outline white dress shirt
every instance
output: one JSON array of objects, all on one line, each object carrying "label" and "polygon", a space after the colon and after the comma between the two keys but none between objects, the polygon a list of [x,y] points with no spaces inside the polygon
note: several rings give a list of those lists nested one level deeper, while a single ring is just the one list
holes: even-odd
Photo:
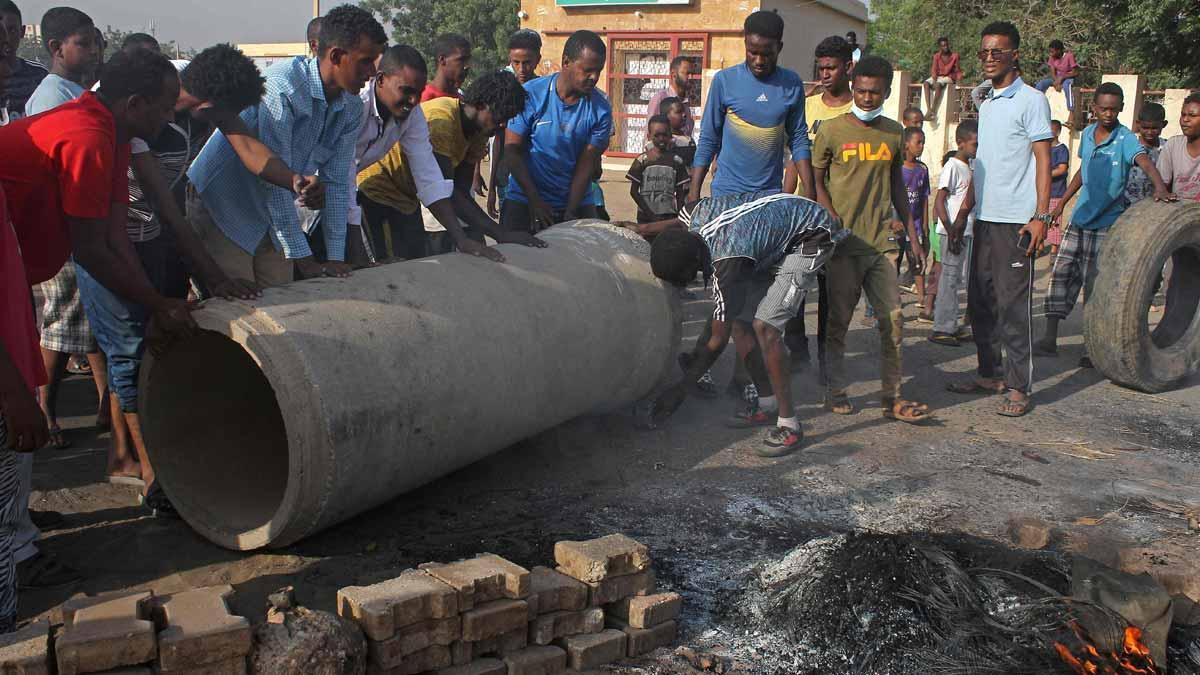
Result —
[{"label": "white dress shirt", "polygon": [[[375,93],[375,81],[373,80],[359,93],[364,105],[363,122],[357,137],[354,168],[355,176],[351,176],[349,184],[356,185],[357,172],[383,159],[396,143],[400,143],[405,155],[405,160],[413,176],[419,200],[427,207],[432,203],[451,197],[453,192],[453,181],[445,179],[435,158],[429,137],[429,128],[420,105],[416,106],[405,120],[398,123],[393,116],[384,121],[377,108]],[[361,210],[352,197],[347,223],[361,225]]]}]

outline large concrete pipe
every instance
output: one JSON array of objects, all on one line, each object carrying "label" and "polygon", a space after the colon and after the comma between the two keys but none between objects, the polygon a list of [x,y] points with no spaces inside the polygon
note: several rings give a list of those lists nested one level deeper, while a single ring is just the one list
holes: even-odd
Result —
[{"label": "large concrete pipe", "polygon": [[177,344],[144,365],[140,398],[145,438],[158,478],[185,520],[200,534],[222,546],[241,550],[287,545],[571,418],[630,406],[670,375],[682,328],[678,297],[650,273],[647,244],[630,232],[599,223],[578,221],[546,230],[547,250],[503,245],[504,265],[457,253],[361,271],[348,279],[319,279],[267,290],[261,300],[248,302],[211,301],[195,315],[204,332]]}]

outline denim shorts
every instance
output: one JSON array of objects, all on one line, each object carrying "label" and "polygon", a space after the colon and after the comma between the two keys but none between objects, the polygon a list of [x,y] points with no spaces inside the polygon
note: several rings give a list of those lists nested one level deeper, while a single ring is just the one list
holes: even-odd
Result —
[{"label": "denim shorts", "polygon": [[[145,307],[121,298],[98,282],[82,265],[76,265],[79,290],[86,315],[99,346],[106,356],[110,391],[117,396],[122,412],[133,413],[138,412],[137,382],[144,351],[144,341],[150,314]],[[176,276],[183,266],[168,238],[160,236],[152,241],[134,243],[147,276],[159,292],[169,296],[179,297]]]}]

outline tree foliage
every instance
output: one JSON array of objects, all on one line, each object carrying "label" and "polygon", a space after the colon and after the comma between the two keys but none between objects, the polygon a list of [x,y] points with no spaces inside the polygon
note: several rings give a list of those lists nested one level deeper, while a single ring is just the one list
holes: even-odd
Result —
[{"label": "tree foliage", "polygon": [[923,78],[928,75],[937,38],[945,34],[962,56],[962,68],[969,81],[980,77],[979,61],[974,57],[982,28],[993,20],[1009,20],[1018,26],[1022,35],[1023,66],[1028,80],[1046,75],[1045,60],[1050,40],[1062,39],[1075,54],[1082,67],[1082,83],[1095,84],[1104,72],[1137,72],[1145,74],[1151,87],[1200,87],[1200,6],[1193,0],[1159,0],[1155,2],[1116,0],[872,0],[871,7],[875,15],[871,26],[870,43],[872,51]]},{"label": "tree foliage", "polygon": [[[120,49],[125,38],[131,34],[145,31],[136,30],[130,31],[123,30],[107,25],[103,31],[107,45],[104,57],[105,61]],[[160,40],[160,50],[167,57],[173,59],[189,59],[195,56],[196,50],[182,48],[174,40],[164,41]]]},{"label": "tree foliage", "polygon": [[[22,58],[39,62],[49,67],[52,59],[39,38],[23,38],[17,54]],[[106,60],[119,50],[126,36],[139,31],[126,31],[107,25],[103,32],[107,45],[103,58]],[[160,41],[160,47],[163,54],[172,59],[178,58],[189,59],[195,56],[197,50],[180,48],[173,39],[172,41]]]},{"label": "tree foliage", "polygon": [[484,72],[503,67],[507,62],[507,42],[510,35],[518,29],[519,0],[362,0],[360,5],[380,18],[386,27],[390,24],[393,42],[413,46],[425,56],[432,73],[435,63],[431,48],[436,36],[455,32],[464,36],[472,43],[472,67],[475,72]]}]

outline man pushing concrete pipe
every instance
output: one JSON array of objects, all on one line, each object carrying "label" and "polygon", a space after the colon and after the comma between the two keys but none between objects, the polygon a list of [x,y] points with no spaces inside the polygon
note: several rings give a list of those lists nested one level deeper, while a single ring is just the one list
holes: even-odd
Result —
[{"label": "man pushing concrete pipe", "polygon": [[224,547],[241,550],[285,546],[576,416],[624,408],[650,393],[670,375],[682,330],[678,296],[650,273],[648,244],[632,233],[597,222],[575,221],[545,230],[546,250],[504,244],[505,266],[468,256],[446,255],[366,270],[348,279],[318,279],[266,290],[261,300],[211,303],[194,314],[203,332],[148,360],[142,375],[144,434],[160,480],[185,520],[203,536]]}]

